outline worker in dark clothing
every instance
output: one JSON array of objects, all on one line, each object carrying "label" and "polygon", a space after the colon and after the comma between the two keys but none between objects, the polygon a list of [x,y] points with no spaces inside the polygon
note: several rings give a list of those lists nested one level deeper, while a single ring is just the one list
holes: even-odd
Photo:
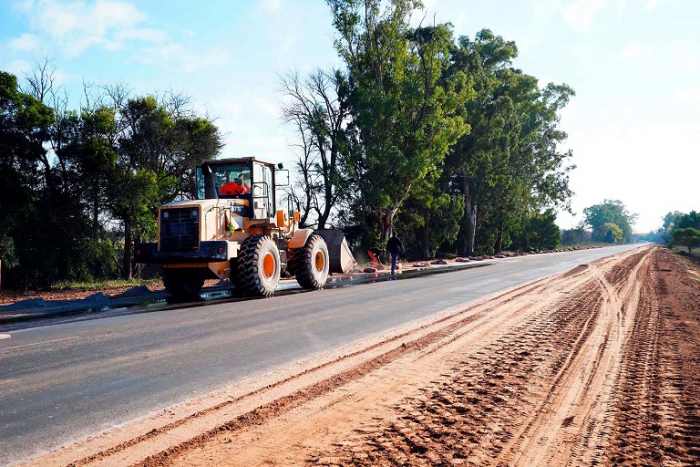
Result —
[{"label": "worker in dark clothing", "polygon": [[391,267],[391,274],[394,275],[395,273],[396,265],[399,254],[404,252],[404,248],[402,243],[400,239],[394,234],[387,242],[387,250],[390,252],[392,260]]}]

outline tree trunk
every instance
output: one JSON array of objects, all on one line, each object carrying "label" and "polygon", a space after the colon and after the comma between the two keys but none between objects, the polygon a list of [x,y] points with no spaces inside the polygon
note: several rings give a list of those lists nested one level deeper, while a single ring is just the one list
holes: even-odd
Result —
[{"label": "tree trunk", "polygon": [[99,238],[99,192],[97,187],[94,187],[93,198],[93,220],[92,218],[93,224],[93,239],[96,240]]},{"label": "tree trunk", "polygon": [[384,243],[390,238],[392,234],[394,217],[397,211],[397,208],[388,208],[385,212],[380,212],[379,217],[380,232],[381,232],[380,240]]},{"label": "tree trunk", "polygon": [[473,191],[473,182],[467,178],[463,177],[464,186],[463,186],[465,197],[465,214],[464,214],[466,233],[466,244],[464,253],[468,256],[474,256],[475,252],[475,238],[477,214],[477,206]]},{"label": "tree trunk", "polygon": [[494,249],[495,250],[495,254],[500,254],[502,249],[502,245],[504,229],[499,227],[498,234]]},{"label": "tree trunk", "polygon": [[430,256],[429,230],[430,213],[427,211],[424,215],[424,225],[422,234],[423,252],[423,257],[429,260]]},{"label": "tree trunk", "polygon": [[327,180],[325,184],[324,199],[324,209],[320,214],[318,220],[318,229],[326,229],[325,225],[328,220],[330,216],[330,212],[332,208],[332,188]]},{"label": "tree trunk", "polygon": [[124,279],[129,280],[133,279],[132,264],[132,247],[133,241],[132,224],[130,219],[124,219],[125,238],[124,242],[123,271],[123,275]]}]

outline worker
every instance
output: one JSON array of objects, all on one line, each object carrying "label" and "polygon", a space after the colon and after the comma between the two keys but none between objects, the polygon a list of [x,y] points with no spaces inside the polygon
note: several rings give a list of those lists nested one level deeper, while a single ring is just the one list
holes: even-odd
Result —
[{"label": "worker", "polygon": [[404,252],[404,248],[402,243],[400,239],[399,239],[394,233],[387,243],[387,250],[390,252],[392,260],[391,267],[391,274],[394,275],[395,273],[397,261],[399,254]]},{"label": "worker", "polygon": [[367,252],[372,266],[378,268],[383,269],[384,267],[381,261],[381,257],[384,253],[384,250],[375,246],[368,249]]},{"label": "worker", "polygon": [[242,175],[240,175],[234,180],[221,187],[221,195],[237,195],[246,194],[250,193],[250,187],[244,180]]},{"label": "worker", "polygon": [[242,189],[242,193],[240,194],[249,194],[251,190],[249,185],[244,179],[242,174],[241,174],[236,178],[236,182]]}]

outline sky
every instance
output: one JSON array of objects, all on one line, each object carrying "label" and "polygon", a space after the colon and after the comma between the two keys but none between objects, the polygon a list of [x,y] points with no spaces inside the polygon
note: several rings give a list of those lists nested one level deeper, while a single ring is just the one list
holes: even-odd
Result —
[{"label": "sky", "polygon": [[[571,162],[578,167],[570,173],[573,215],[560,211],[557,223],[567,229],[581,221],[583,208],[610,199],[618,199],[639,216],[634,231],[645,232],[658,228],[665,212],[700,210],[700,6],[697,0],[424,0],[424,11],[416,11],[411,21],[452,22],[455,36],[471,36],[485,27],[517,44],[520,53],[513,65],[538,78],[542,87],[550,82],[569,84],[577,93],[561,114],[561,127],[570,136],[562,148],[574,151]],[[56,70],[56,80],[69,94],[71,108],[80,108],[83,83],[126,83],[138,96],[172,90],[190,95],[197,110],[213,118],[226,138],[221,157],[253,156],[292,165],[294,132],[280,120],[280,77],[295,70],[303,75],[317,70],[343,66],[333,46],[334,33],[329,10],[324,0],[168,0],[0,0],[0,70],[11,72],[21,79],[47,56]]]}]

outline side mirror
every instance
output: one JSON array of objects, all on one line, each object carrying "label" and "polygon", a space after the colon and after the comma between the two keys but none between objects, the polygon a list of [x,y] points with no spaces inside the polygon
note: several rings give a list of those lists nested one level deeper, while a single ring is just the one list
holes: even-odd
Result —
[{"label": "side mirror", "polygon": [[280,163],[282,162],[278,163],[278,168],[279,170],[283,170],[284,168],[282,163]]}]

